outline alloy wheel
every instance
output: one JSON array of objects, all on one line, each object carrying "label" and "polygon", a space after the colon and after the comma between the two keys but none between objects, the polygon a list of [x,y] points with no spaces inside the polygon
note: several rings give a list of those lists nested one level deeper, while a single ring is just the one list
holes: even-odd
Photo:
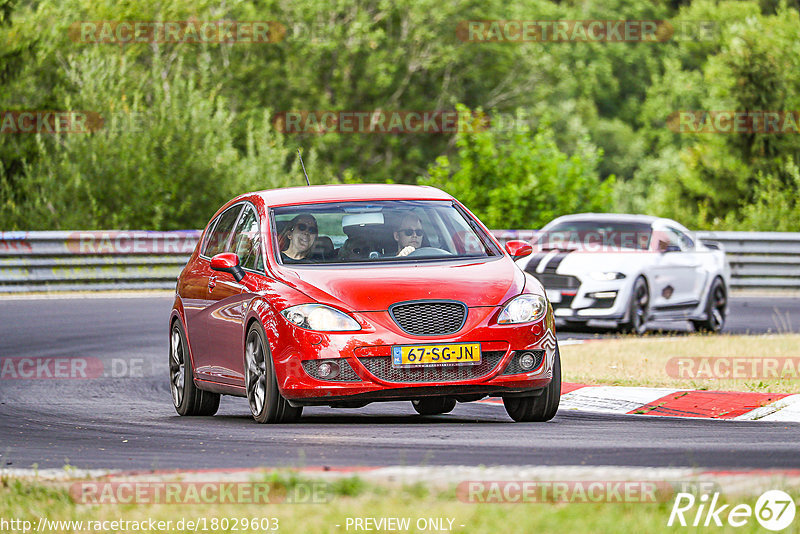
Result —
[{"label": "alloy wheel", "polygon": [[185,352],[180,332],[177,326],[174,326],[171,333],[170,368],[170,384],[173,401],[175,406],[179,407],[183,401],[185,373]]},{"label": "alloy wheel", "polygon": [[266,363],[264,349],[262,340],[256,331],[251,331],[247,341],[246,350],[246,391],[251,411],[254,415],[258,415],[263,411],[266,395]]}]

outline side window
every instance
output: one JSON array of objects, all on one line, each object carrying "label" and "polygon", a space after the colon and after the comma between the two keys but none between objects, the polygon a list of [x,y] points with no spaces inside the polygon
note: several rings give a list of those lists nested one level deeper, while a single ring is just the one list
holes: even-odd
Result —
[{"label": "side window", "polygon": [[661,251],[666,250],[666,246],[676,247],[680,250],[683,251],[693,248],[694,244],[692,240],[682,232],[672,227],[662,227],[654,229],[653,238],[656,239],[656,249]]},{"label": "side window", "polygon": [[261,252],[261,235],[258,216],[255,211],[251,206],[247,206],[243,215],[240,220],[235,232],[233,251],[239,258],[240,264],[243,268],[260,271],[263,271],[263,258]]},{"label": "side window", "polygon": [[678,236],[676,237],[680,242],[683,250],[688,250],[694,248],[694,243],[692,239],[682,231],[672,228],[669,229]]},{"label": "side window", "polygon": [[218,218],[216,223],[211,230],[203,251],[201,252],[204,256],[211,257],[215,255],[229,250],[227,247],[230,241],[232,231],[242,207],[241,205],[236,205],[223,212]]}]

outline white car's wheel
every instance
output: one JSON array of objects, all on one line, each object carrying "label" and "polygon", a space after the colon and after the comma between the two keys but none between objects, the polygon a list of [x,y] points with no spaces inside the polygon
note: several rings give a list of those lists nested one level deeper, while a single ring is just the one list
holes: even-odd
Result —
[{"label": "white car's wheel", "polygon": [[647,329],[647,322],[649,311],[649,289],[644,278],[640,276],[635,280],[628,307],[628,320],[620,325],[623,331],[639,335],[643,335]]},{"label": "white car's wheel", "polygon": [[715,278],[709,290],[705,311],[706,313],[706,320],[692,321],[696,331],[700,332],[719,333],[724,327],[726,318],[727,302],[727,291],[724,282],[719,278]]}]

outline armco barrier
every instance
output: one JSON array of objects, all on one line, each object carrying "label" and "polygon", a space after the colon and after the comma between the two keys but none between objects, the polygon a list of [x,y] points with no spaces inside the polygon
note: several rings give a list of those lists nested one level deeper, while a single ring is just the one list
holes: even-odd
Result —
[{"label": "armco barrier", "polygon": [[[201,232],[194,230],[167,232],[133,231],[0,232],[0,293],[42,291],[132,289],[174,289],[177,275],[193,250]],[[727,253],[731,267],[733,289],[800,289],[800,233],[754,232],[697,232],[698,239],[720,242]],[[492,233],[503,243],[512,239],[532,239],[537,232],[529,230],[496,230]]]},{"label": "armco barrier", "polygon": [[72,290],[146,289],[174,289],[176,277],[192,252],[200,234],[199,230],[168,232],[126,231],[26,232],[0,232],[0,292],[18,292]]}]

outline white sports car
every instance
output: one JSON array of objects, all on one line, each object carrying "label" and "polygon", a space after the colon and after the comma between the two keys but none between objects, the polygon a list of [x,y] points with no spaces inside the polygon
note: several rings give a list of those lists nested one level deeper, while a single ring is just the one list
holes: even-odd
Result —
[{"label": "white sports car", "polygon": [[563,216],[552,221],[538,233],[533,244],[534,253],[517,261],[519,266],[542,283],[558,318],[570,324],[585,323],[591,320],[615,321],[623,330],[639,334],[645,333],[649,320],[690,320],[698,331],[720,332],[724,326],[727,310],[730,269],[720,244],[695,240],[688,230],[673,220],[641,215],[589,213]]}]

